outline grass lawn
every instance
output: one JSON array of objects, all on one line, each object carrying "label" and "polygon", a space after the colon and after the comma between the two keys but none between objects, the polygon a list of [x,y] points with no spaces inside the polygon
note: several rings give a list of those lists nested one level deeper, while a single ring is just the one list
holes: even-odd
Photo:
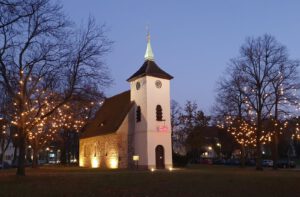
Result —
[{"label": "grass lawn", "polygon": [[24,177],[15,177],[15,169],[5,170],[0,170],[0,196],[37,196],[41,197],[48,196],[104,196],[111,197],[118,196],[145,197],[160,196],[181,197],[196,196],[203,197],[226,196],[235,197],[249,196],[253,197],[260,196],[289,196],[293,197],[300,196],[300,170],[282,170],[274,171],[270,169],[266,169],[260,173],[251,168],[241,169],[237,167],[213,166],[200,165],[172,171],[157,171],[153,172],[147,171],[113,170],[88,169],[76,167],[42,167],[38,169],[27,169],[27,175]]}]

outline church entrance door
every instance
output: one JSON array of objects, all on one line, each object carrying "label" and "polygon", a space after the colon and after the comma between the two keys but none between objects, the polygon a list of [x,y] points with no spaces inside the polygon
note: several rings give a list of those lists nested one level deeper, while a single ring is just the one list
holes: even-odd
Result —
[{"label": "church entrance door", "polygon": [[164,149],[162,145],[158,145],[155,150],[156,154],[156,168],[159,169],[163,169],[165,168],[165,164],[164,161],[165,163],[164,153]]}]

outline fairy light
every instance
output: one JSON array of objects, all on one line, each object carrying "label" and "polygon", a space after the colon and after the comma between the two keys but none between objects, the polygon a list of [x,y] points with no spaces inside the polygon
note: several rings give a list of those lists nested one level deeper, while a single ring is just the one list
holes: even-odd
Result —
[{"label": "fairy light", "polygon": [[[61,130],[66,129],[71,130],[77,132],[85,125],[87,120],[89,117],[88,115],[93,108],[99,106],[99,102],[81,101],[79,102],[81,103],[71,102],[63,105],[54,111],[53,113],[49,114],[58,104],[60,96],[54,93],[50,93],[38,85],[37,88],[33,90],[33,92],[29,99],[24,97],[27,95],[21,95],[21,90],[17,90],[18,95],[20,95],[13,103],[14,110],[13,108],[12,120],[8,123],[15,125],[24,129],[26,138],[29,140],[29,144],[33,147],[37,146],[42,147],[49,145],[51,141],[55,140],[58,134]],[[20,110],[21,99],[25,100],[23,104],[23,111]],[[17,138],[19,137],[19,133],[15,133],[13,137]],[[24,80],[20,80],[19,83],[20,85],[24,84]],[[32,78],[29,78],[29,81],[32,81]],[[0,133],[4,134],[4,130]]]},{"label": "fairy light", "polygon": [[[222,123],[218,122],[218,127],[223,129],[226,128],[227,132],[231,134],[234,138],[237,143],[246,147],[255,147],[256,145],[256,133],[257,135],[255,124],[250,123],[244,120],[241,120],[232,116],[226,116],[225,119],[226,120]],[[266,144],[271,142],[273,133],[269,131],[263,130],[262,129],[261,134],[259,140],[262,144]]]}]

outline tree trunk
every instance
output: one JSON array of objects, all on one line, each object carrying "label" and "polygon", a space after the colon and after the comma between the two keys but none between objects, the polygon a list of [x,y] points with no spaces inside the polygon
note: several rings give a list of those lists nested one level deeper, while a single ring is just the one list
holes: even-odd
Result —
[{"label": "tree trunk", "polygon": [[4,138],[1,142],[1,148],[0,146],[1,151],[0,156],[0,164],[2,164],[2,168],[4,168],[4,162],[3,164],[5,152],[4,147],[4,140],[5,142]]},{"label": "tree trunk", "polygon": [[4,168],[4,162],[3,164],[4,158],[4,153],[0,153],[0,164],[2,164],[2,167],[0,168]]},{"label": "tree trunk", "polygon": [[38,156],[39,146],[38,144],[39,142],[37,137],[33,139],[32,142],[32,157],[33,155],[32,164],[32,168],[38,168]]},{"label": "tree trunk", "polygon": [[25,176],[25,156],[26,144],[26,140],[23,130],[18,133],[20,133],[19,138],[19,151],[18,164],[17,171],[16,175],[21,176]]},{"label": "tree trunk", "polygon": [[277,127],[274,134],[273,143],[273,169],[276,170],[278,169],[278,136]]},{"label": "tree trunk", "polygon": [[275,112],[274,116],[275,122],[276,123],[274,128],[275,132],[274,131],[273,146],[273,154],[272,152],[273,160],[273,169],[276,170],[277,170],[278,160],[278,141],[279,133],[278,122],[279,124],[278,117],[278,112],[279,114],[278,109],[279,100],[276,96],[275,107]]},{"label": "tree trunk", "polygon": [[260,139],[261,137],[262,125],[261,120],[261,116],[262,115],[258,114],[257,120],[257,124],[256,141],[256,170],[263,170],[262,165],[262,160],[261,143]]},{"label": "tree trunk", "polygon": [[70,149],[67,153],[67,164],[70,165],[71,161],[71,154]]},{"label": "tree trunk", "polygon": [[262,158],[261,148],[261,144],[262,143],[258,142],[256,144],[257,148],[256,146],[256,170],[263,170],[262,165],[262,161],[261,157]]},{"label": "tree trunk", "polygon": [[63,146],[61,148],[61,153],[60,158],[61,164],[66,164],[67,162],[66,153],[66,149],[64,143]]},{"label": "tree trunk", "polygon": [[18,149],[15,145],[14,148],[14,153],[12,163],[15,167],[15,165],[17,162],[18,156],[17,155],[17,151]]},{"label": "tree trunk", "polygon": [[242,143],[241,148],[241,167],[244,168],[245,166],[245,147]]},{"label": "tree trunk", "polygon": [[32,164],[32,168],[38,168],[38,149],[35,148],[31,150],[33,150],[33,157]]}]

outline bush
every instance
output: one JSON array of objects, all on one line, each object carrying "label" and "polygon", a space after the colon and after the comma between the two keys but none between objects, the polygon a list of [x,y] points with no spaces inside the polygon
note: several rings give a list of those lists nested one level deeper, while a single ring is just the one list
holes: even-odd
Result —
[{"label": "bush", "polygon": [[174,153],[173,154],[173,166],[176,167],[185,167],[187,165],[188,161],[188,157],[186,155],[182,155]]}]

